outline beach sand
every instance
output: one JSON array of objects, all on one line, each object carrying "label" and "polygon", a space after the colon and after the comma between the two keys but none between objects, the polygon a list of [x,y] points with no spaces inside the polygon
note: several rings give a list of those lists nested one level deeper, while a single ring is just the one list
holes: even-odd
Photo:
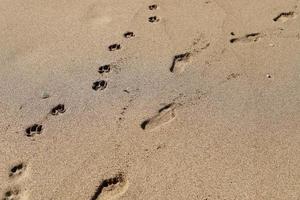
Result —
[{"label": "beach sand", "polygon": [[300,0],[138,0],[50,0],[41,1],[31,0],[1,0],[0,11],[0,199],[9,200],[184,200],[300,200]]}]

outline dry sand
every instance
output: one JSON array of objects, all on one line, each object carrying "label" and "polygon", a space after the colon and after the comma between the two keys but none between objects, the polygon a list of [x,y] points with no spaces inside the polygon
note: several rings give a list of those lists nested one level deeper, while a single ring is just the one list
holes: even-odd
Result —
[{"label": "dry sand", "polygon": [[105,199],[138,200],[300,200],[300,0],[294,0],[114,0],[0,0],[0,198],[4,200],[100,200]]}]

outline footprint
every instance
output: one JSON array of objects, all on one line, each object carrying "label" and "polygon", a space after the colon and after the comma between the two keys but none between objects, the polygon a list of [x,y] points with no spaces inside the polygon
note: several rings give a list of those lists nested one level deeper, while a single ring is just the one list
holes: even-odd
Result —
[{"label": "footprint", "polygon": [[18,187],[13,187],[9,189],[3,194],[3,196],[2,200],[26,200],[28,199],[26,193],[22,192],[20,188]]},{"label": "footprint", "polygon": [[104,66],[100,66],[98,70],[99,73],[101,74],[105,73],[109,73],[111,69],[110,65],[102,65]]},{"label": "footprint", "polygon": [[107,86],[107,81],[103,80],[98,80],[100,81],[95,81],[93,84],[92,89],[96,90],[94,91],[100,90],[104,90]]},{"label": "footprint", "polygon": [[279,22],[277,21],[284,22],[285,22],[289,20],[289,19],[293,19],[297,17],[296,16],[295,12],[291,11],[289,12],[283,12],[279,14],[279,15],[274,18],[273,19],[274,22]]},{"label": "footprint", "polygon": [[151,23],[156,23],[160,21],[160,19],[156,16],[152,16],[148,18],[148,21]]},{"label": "footprint", "polygon": [[121,45],[119,44],[113,44],[108,47],[109,51],[113,51],[120,50],[121,49]]},{"label": "footprint", "polygon": [[152,130],[161,126],[171,121],[175,118],[175,107],[176,107],[174,103],[173,103],[166,106],[161,109],[160,109],[158,114],[154,116],[149,119],[148,119],[141,124],[141,128],[145,130]]},{"label": "footprint", "polygon": [[117,198],[121,196],[127,191],[129,184],[124,175],[125,174],[120,173],[115,176],[111,178],[103,180],[96,190],[95,194],[92,196],[90,200],[109,200]]},{"label": "footprint", "polygon": [[9,172],[9,177],[14,178],[20,176],[26,171],[27,165],[23,163],[19,163],[19,164],[12,166]]},{"label": "footprint", "polygon": [[262,36],[262,34],[260,33],[252,33],[248,34],[244,36],[231,39],[230,42],[233,43],[239,42],[246,43],[255,42],[259,41],[259,40]]},{"label": "footprint", "polygon": [[158,5],[154,4],[153,4],[148,7],[150,11],[151,10],[157,10],[158,9]]},{"label": "footprint", "polygon": [[64,104],[58,104],[58,105],[51,109],[50,113],[53,115],[56,115],[64,113],[66,111],[65,108]]},{"label": "footprint", "polygon": [[135,34],[132,32],[127,32],[122,35],[126,38],[130,38],[135,37]]},{"label": "footprint", "polygon": [[231,80],[236,79],[241,75],[237,73],[232,73],[226,77],[227,80]]},{"label": "footprint", "polygon": [[33,124],[32,126],[28,127],[25,131],[27,137],[32,137],[37,134],[41,134],[43,129],[43,126],[40,124]]},{"label": "footprint", "polygon": [[178,74],[182,73],[185,69],[186,64],[189,60],[190,59],[191,53],[187,52],[187,53],[177,55],[173,58],[173,62],[171,67],[170,70],[172,73],[176,73]]}]

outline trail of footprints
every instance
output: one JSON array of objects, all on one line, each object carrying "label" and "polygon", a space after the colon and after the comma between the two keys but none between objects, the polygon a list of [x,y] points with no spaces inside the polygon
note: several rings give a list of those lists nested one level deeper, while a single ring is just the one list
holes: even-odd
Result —
[{"label": "trail of footprints", "polygon": [[[91,200],[102,199],[112,199],[120,196],[125,193],[128,187],[128,181],[123,173],[119,173],[119,174],[111,178],[103,180],[97,189],[95,193],[91,198]],[[27,196],[24,190],[23,192],[19,186],[13,186],[8,189],[4,192],[2,200],[27,200]],[[40,123],[34,123],[25,129],[25,135],[28,137],[33,137],[41,134],[44,130],[44,126]],[[27,166],[25,163],[19,163],[11,168],[9,174],[10,179],[14,179],[21,176],[25,173]],[[108,84],[106,80],[101,79],[96,81],[92,83],[92,89],[96,91],[100,91],[106,89]],[[58,104],[50,110],[49,115],[56,116],[62,114],[66,112],[65,105],[63,104]],[[111,72],[112,68],[112,64],[108,64],[98,67],[98,73],[102,75],[106,74]],[[121,44],[115,43],[107,47],[109,51],[117,51],[122,49]],[[147,128],[153,126],[156,124],[160,124],[159,120],[154,118],[150,120],[146,126]],[[123,34],[123,37],[127,39],[135,37],[134,32],[128,31]],[[159,17],[155,16],[148,17],[148,21],[152,23],[159,22]],[[159,7],[155,4],[149,6],[149,10],[153,11]],[[166,116],[159,117],[164,121],[168,121],[167,120]],[[50,95],[46,95],[48,96],[42,99],[47,99]],[[160,111],[161,114],[166,111]]]},{"label": "trail of footprints", "polygon": [[[174,56],[173,59],[170,69],[170,73],[171,72],[175,74],[180,74],[185,71],[186,66],[189,61],[192,54],[191,52],[188,52],[180,54]],[[250,33],[238,37],[234,37],[229,40],[231,44],[240,43],[254,43],[260,41],[265,35],[265,34],[258,32],[252,32],[254,33]],[[295,12],[293,11],[289,11],[287,12],[283,12],[279,14],[275,17],[273,19],[274,22],[285,22],[291,19],[295,19],[297,16]],[[154,22],[155,21],[154,17],[148,20]],[[204,49],[210,46],[209,42],[203,49]],[[235,32],[231,32],[231,36],[235,36]]]},{"label": "trail of footprints", "polygon": [[[106,89],[108,85],[108,84],[107,80],[101,79],[97,79],[99,80],[94,81],[92,85],[92,89],[96,91],[100,91]],[[104,65],[99,67],[98,72],[103,75],[103,74],[108,73],[111,71],[111,64],[106,64]],[[112,52],[114,51],[118,51],[122,49],[122,45],[119,43],[115,43],[108,46],[108,50]],[[124,38],[129,39],[135,37],[135,33],[131,31],[128,31],[123,34],[123,36]],[[147,19],[151,23],[155,23],[160,21],[160,18],[157,16],[151,16]],[[156,4],[151,4],[153,5],[149,5],[148,8],[151,11],[153,11],[158,9],[158,5]]]},{"label": "trail of footprints", "polygon": [[[230,39],[230,43],[249,43],[258,42],[261,38],[265,37],[263,36],[265,35],[259,32],[253,32],[255,33],[250,33],[243,36],[237,37]],[[274,22],[281,22],[283,23],[291,19],[295,19],[297,16],[295,12],[293,11],[289,11],[287,12],[282,12],[280,13],[275,17],[273,19]],[[235,35],[232,31],[231,35],[233,36]]]},{"label": "trail of footprints", "polygon": [[[42,124],[43,123],[34,123],[25,129],[25,135],[28,137],[33,137],[37,135],[39,135],[43,132],[44,128]],[[55,116],[62,114],[66,111],[65,106],[64,104],[58,104],[58,105],[52,108],[48,114]],[[43,121],[42,119],[42,122],[46,120],[45,119],[47,119],[47,116],[46,117]]]},{"label": "trail of footprints", "polygon": [[[148,18],[148,20],[151,24],[152,23],[158,23],[160,21],[160,17],[159,17],[155,15],[151,16]],[[158,5],[156,4],[151,4],[153,5],[149,5],[148,8],[150,11],[154,11],[158,9]]]},{"label": "trail of footprints", "polygon": [[[163,108],[154,116],[146,120],[141,123],[141,128],[144,130],[152,130],[157,128],[173,120],[176,116],[175,111],[175,104],[170,104]],[[192,53],[188,51],[184,53],[178,54],[173,57],[172,63],[170,68],[170,72],[176,74],[180,74],[185,71],[187,64],[190,60]],[[235,37],[230,40],[230,44],[237,43],[250,43],[257,42],[264,37],[264,34],[259,32],[253,32],[255,33],[250,33],[239,37]],[[290,19],[296,18],[295,12],[291,11],[289,12],[283,12],[274,18],[273,19],[274,23],[279,21],[284,22]],[[149,22],[153,23],[159,21],[158,17],[154,16],[149,18]],[[235,79],[240,75],[234,73],[227,77],[227,80]],[[150,8],[148,9],[153,10],[157,9],[156,5],[153,5],[148,7]],[[207,48],[211,45],[208,42],[202,49],[202,50]],[[231,35],[234,36],[236,34],[232,32]]]},{"label": "trail of footprints", "polygon": [[9,169],[8,176],[13,182],[13,185],[6,189],[6,190],[3,194],[2,200],[28,200],[28,193],[17,184],[18,179],[25,175],[27,169],[27,165],[24,163],[19,163],[15,165],[14,165]]},{"label": "trail of footprints", "polygon": [[[126,177],[122,172],[113,177],[103,180],[97,188],[94,194],[89,200],[98,200],[113,199],[119,197],[127,191],[128,187],[128,181]],[[157,114],[142,122],[140,126],[143,130],[148,131],[156,129],[172,121],[177,116],[175,111],[178,105],[171,103],[159,110]],[[174,56],[170,69],[169,69],[171,73],[180,74],[185,70],[186,63],[189,62],[192,55],[191,52],[186,52]],[[27,200],[27,194],[18,186],[12,186],[4,192],[2,200]],[[256,33],[252,33],[230,39],[230,43],[250,43],[259,41],[264,35],[256,31]],[[8,176],[13,180],[25,175],[27,167],[25,163],[19,163],[11,167]],[[42,123],[35,123],[25,129],[25,135],[28,137],[33,137],[41,134],[44,130]],[[273,18],[273,22],[284,22],[290,19],[296,18],[295,12],[292,11],[288,12],[283,12]],[[92,89],[96,91],[101,91],[106,89],[108,85],[108,80],[100,79],[93,82]],[[59,104],[52,108],[48,114],[55,116],[65,113],[66,109],[64,104]],[[98,67],[98,73],[102,75],[110,73],[112,70],[112,64],[106,64]],[[122,48],[121,43],[115,43],[108,46],[108,50],[112,52],[121,50]],[[157,23],[161,20],[159,16],[153,15],[148,18],[148,23]],[[135,33],[131,31],[128,31],[123,34],[124,39],[129,39],[135,37]],[[159,8],[157,4],[148,5],[148,9],[153,12]],[[226,78],[229,80],[236,77],[236,75],[232,75]],[[232,37],[236,35],[231,32]]]}]

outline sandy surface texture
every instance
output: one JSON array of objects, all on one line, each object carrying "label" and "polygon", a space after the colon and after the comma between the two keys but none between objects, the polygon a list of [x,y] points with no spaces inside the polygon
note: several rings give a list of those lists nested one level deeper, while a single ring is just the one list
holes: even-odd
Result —
[{"label": "sandy surface texture", "polygon": [[300,200],[300,0],[74,0],[0,0],[0,200],[7,200]]}]

